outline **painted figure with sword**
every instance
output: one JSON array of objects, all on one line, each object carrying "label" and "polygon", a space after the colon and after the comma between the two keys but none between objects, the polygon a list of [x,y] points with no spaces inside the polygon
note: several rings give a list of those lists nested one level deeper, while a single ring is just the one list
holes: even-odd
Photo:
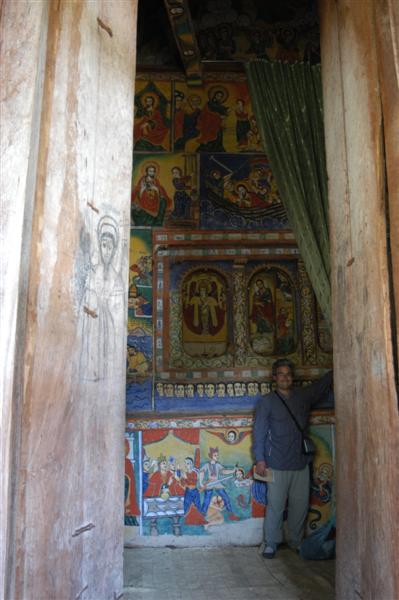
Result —
[{"label": "painted figure with sword", "polygon": [[199,479],[200,491],[204,491],[204,496],[201,511],[204,515],[206,514],[214,492],[222,498],[229,515],[229,520],[240,520],[233,512],[231,501],[222,482],[234,478],[235,468],[227,469],[218,461],[219,457],[219,449],[210,447],[208,455],[209,460],[200,468]]}]

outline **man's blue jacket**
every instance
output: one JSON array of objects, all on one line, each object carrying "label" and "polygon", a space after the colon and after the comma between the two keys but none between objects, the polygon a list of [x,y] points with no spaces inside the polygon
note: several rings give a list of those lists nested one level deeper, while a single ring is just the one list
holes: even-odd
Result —
[{"label": "man's blue jacket", "polygon": [[[274,391],[258,399],[256,407],[253,434],[253,453],[256,461],[265,461],[268,467],[279,470],[296,470],[303,469],[309,461],[308,457],[302,453],[302,436],[285,406]],[[332,383],[332,371],[328,371],[323,377],[307,387],[301,388],[292,388],[289,397],[283,397],[302,429],[306,429],[310,408],[328,391]]]}]

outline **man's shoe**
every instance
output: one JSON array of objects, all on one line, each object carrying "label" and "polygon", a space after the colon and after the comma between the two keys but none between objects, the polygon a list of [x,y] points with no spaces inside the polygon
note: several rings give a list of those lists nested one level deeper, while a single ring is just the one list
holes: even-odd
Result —
[{"label": "man's shoe", "polygon": [[270,546],[266,546],[263,551],[262,556],[264,558],[270,559],[274,558],[276,552],[274,548]]}]

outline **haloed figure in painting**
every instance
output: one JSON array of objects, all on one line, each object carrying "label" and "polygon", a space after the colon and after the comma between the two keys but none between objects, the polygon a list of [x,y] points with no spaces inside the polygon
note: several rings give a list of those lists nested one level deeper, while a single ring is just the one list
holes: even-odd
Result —
[{"label": "haloed figure in painting", "polygon": [[99,262],[90,269],[84,291],[82,306],[82,337],[83,343],[80,361],[80,369],[84,380],[95,380],[104,379],[113,374],[112,362],[120,358],[118,349],[123,350],[122,331],[117,332],[115,326],[118,321],[118,314],[124,313],[125,307],[124,297],[125,293],[123,280],[115,265],[119,239],[118,225],[112,217],[104,216],[99,222],[97,229],[97,237],[99,249]]},{"label": "haloed figure in painting", "polygon": [[158,177],[159,171],[158,165],[154,163],[147,163],[144,167],[144,173],[132,190],[132,194],[131,198],[132,202],[132,218],[134,225],[143,226],[159,226],[163,225],[165,215],[166,211],[171,210],[173,203],[164,187],[162,186]]}]

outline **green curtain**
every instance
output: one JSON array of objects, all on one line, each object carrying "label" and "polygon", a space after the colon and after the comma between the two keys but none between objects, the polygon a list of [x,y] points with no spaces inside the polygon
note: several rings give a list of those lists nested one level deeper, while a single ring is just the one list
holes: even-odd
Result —
[{"label": "green curtain", "polygon": [[302,257],[321,309],[327,321],[331,324],[331,300],[329,252],[327,180],[324,140],[321,77],[320,65],[313,66],[303,63],[290,64],[263,60],[256,60],[246,64],[246,69],[252,104],[265,149],[284,205]]}]

